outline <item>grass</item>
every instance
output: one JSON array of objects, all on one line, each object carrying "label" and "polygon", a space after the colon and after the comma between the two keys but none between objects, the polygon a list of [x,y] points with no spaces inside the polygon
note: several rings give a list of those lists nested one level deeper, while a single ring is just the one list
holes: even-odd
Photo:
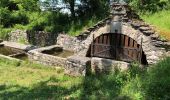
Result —
[{"label": "grass", "polygon": [[150,13],[142,15],[142,18],[147,22],[155,26],[155,29],[159,32],[161,36],[167,38],[169,41],[170,39],[170,19],[169,21],[170,17],[170,10],[163,10],[152,14]]},{"label": "grass", "polygon": [[62,99],[68,96],[74,96],[74,94],[78,91],[76,91],[81,81],[78,81],[82,79],[78,78],[69,77],[63,74],[63,70],[61,69],[57,69],[49,68],[46,66],[39,65],[37,64],[33,64],[28,62],[20,63],[20,64],[10,61],[2,60],[1,58],[0,63],[0,99],[5,100],[9,99],[16,100],[23,100],[42,99],[46,100],[47,99],[53,99],[55,98]]},{"label": "grass", "polygon": [[85,21],[81,21],[74,23],[71,24],[69,30],[68,29],[68,34],[72,36],[76,36],[80,34],[82,34],[80,33],[86,30],[94,25],[99,21],[101,20],[95,17],[93,17],[90,19]]},{"label": "grass", "polygon": [[119,100],[166,100],[170,99],[170,84],[169,86],[170,80],[169,78],[170,74],[170,58],[168,58],[155,65],[147,69],[140,69],[137,64],[133,64],[133,66],[129,70],[125,72],[121,72],[117,70],[113,73],[107,74],[109,75],[104,74],[96,75],[89,75],[85,77],[73,77],[64,75],[63,70],[59,68],[50,68],[50,67],[32,63],[28,62],[21,62],[9,61],[5,59],[0,59],[0,100],[8,100],[6,99],[14,100],[52,100],[59,100],[63,99],[72,100],[98,100],[96,99],[105,100],[112,100],[110,99]]}]

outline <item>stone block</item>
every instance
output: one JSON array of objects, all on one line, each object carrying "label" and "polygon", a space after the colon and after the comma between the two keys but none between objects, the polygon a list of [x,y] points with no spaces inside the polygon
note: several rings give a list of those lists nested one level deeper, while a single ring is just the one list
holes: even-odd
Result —
[{"label": "stone block", "polygon": [[113,71],[117,68],[121,70],[127,70],[130,65],[130,64],[125,62],[112,60],[111,59],[97,58],[95,57],[91,59],[91,71],[94,73],[108,72],[112,72]]},{"label": "stone block", "polygon": [[87,69],[89,65],[90,67],[90,60],[91,62],[90,58],[86,57],[76,56],[72,56],[68,58],[66,62],[65,70],[65,74],[67,74],[73,76],[85,76],[87,73]]}]

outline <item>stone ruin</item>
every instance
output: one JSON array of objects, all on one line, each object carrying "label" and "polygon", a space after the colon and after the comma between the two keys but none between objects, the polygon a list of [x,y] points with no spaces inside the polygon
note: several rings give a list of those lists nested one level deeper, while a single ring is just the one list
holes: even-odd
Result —
[{"label": "stone ruin", "polygon": [[[47,45],[52,45],[52,46],[45,47],[28,51],[29,58],[31,61],[35,61],[44,64],[52,66],[63,66],[65,70],[65,73],[76,76],[85,75],[86,75],[89,70],[93,72],[98,72],[114,70],[115,67],[118,67],[123,70],[127,70],[130,65],[128,62],[118,61],[110,59],[101,58],[93,57],[87,57],[87,53],[93,40],[93,36],[95,38],[103,34],[110,33],[112,20],[115,16],[120,14],[120,15],[122,19],[122,24],[121,33],[126,35],[130,37],[136,41],[139,45],[141,43],[141,39],[143,39],[142,47],[143,51],[146,56],[146,60],[149,65],[151,64],[155,64],[169,54],[169,42],[161,39],[158,34],[154,29],[153,25],[148,24],[141,19],[139,17],[130,7],[126,4],[113,3],[113,5],[111,5],[112,9],[111,14],[108,18],[106,18],[99,22],[95,25],[89,28],[76,37],[72,37],[66,34],[60,34],[56,36],[48,36],[47,34],[43,35],[42,36],[43,31],[38,33],[40,34],[32,36],[35,38],[34,41],[37,45],[43,43]],[[58,49],[71,51],[74,52],[74,55],[66,57],[67,58],[59,57],[43,53],[44,50],[54,50],[52,49],[58,50]],[[28,35],[24,37],[28,38],[26,39],[31,39]],[[39,36],[43,37],[43,39],[39,39],[41,38]],[[14,40],[16,39],[8,39],[10,40]],[[12,36],[12,38],[16,37]],[[37,41],[41,40],[41,42]],[[49,42],[49,40],[51,41],[53,42]]]}]

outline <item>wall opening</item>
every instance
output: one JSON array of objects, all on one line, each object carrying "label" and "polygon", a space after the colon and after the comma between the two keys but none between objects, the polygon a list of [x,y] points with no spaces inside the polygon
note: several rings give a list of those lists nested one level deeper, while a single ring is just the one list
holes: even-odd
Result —
[{"label": "wall opening", "polygon": [[131,62],[136,61],[141,63],[142,64],[147,65],[147,61],[146,56],[142,49],[141,45],[139,44],[133,39],[128,36],[123,34],[113,33],[107,33],[99,36],[92,40],[94,41],[91,43],[86,56],[89,57],[98,57],[103,58],[116,60],[120,61]]}]

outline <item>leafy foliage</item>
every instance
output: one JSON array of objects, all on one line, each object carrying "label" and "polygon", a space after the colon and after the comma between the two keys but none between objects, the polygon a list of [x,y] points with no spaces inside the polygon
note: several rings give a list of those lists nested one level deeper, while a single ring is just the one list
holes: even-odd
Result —
[{"label": "leafy foliage", "polygon": [[159,11],[165,8],[168,8],[169,4],[169,1],[165,0],[129,0],[130,5],[137,11],[141,11],[139,12],[143,11],[147,11],[154,12]]}]

